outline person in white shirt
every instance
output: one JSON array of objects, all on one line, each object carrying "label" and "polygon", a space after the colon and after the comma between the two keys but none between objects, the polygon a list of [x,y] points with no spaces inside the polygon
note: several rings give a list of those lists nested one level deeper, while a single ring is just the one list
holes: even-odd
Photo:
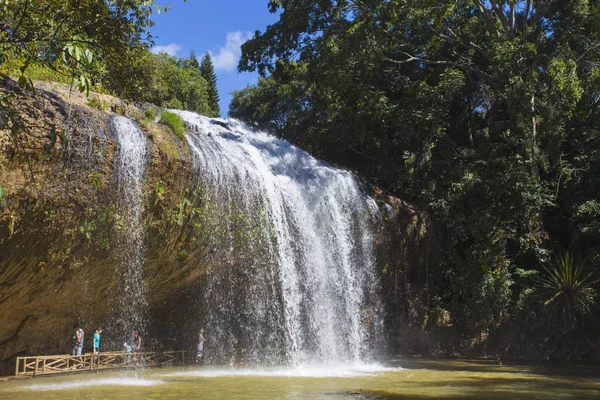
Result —
[{"label": "person in white shirt", "polygon": [[199,333],[199,337],[198,341],[197,352],[196,362],[198,362],[202,359],[203,355],[204,337],[204,329],[201,329]]}]

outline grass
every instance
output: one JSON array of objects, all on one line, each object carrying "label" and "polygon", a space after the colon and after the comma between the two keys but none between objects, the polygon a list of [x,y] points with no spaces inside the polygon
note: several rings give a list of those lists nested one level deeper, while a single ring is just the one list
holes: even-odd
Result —
[{"label": "grass", "polygon": [[185,136],[184,134],[186,130],[184,120],[179,116],[171,112],[167,111],[162,111],[160,115],[160,122],[170,127],[174,132],[179,139],[185,140]]},{"label": "grass", "polygon": [[156,116],[155,110],[151,108],[149,108],[145,110],[145,118],[149,119],[150,120],[154,121],[154,120]]}]

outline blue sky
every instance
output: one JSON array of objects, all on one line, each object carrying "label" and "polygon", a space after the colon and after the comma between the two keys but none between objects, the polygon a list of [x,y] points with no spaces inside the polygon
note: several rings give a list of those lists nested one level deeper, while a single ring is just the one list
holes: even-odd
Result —
[{"label": "blue sky", "polygon": [[168,12],[153,16],[156,26],[151,29],[151,33],[154,37],[155,45],[153,52],[163,51],[179,57],[187,57],[193,48],[199,58],[208,50],[211,54],[212,60],[214,64],[220,98],[220,105],[222,117],[227,115],[232,90],[245,88],[248,84],[255,83],[258,75],[254,73],[237,73],[237,66],[241,44],[253,35],[256,30],[264,31],[268,25],[276,21],[279,16],[268,13],[268,0],[189,0],[185,2],[181,0],[157,0],[158,5],[172,4]]}]

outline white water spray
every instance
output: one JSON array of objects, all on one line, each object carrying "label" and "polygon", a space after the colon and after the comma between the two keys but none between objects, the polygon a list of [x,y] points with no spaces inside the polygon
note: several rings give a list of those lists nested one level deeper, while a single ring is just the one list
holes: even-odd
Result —
[{"label": "white water spray", "polygon": [[113,119],[113,124],[117,137],[119,146],[117,155],[118,191],[117,211],[121,220],[121,228],[118,251],[120,264],[118,270],[121,287],[121,291],[118,296],[117,329],[123,334],[129,334],[134,330],[143,330],[146,317],[147,300],[143,276],[143,256],[142,195],[143,180],[146,163],[147,146],[145,136],[136,124],[129,118],[118,116]]},{"label": "white water spray", "polygon": [[241,217],[249,226],[260,228],[244,244],[246,253],[254,251],[262,256],[261,265],[243,259],[236,251],[235,233],[231,233],[231,266],[224,272],[215,272],[210,281],[206,295],[207,313],[203,318],[212,334],[214,352],[230,353],[232,362],[305,364],[309,363],[328,364],[352,363],[365,359],[370,335],[376,334],[379,328],[377,287],[371,229],[378,212],[375,202],[365,194],[356,177],[350,172],[333,168],[287,142],[266,134],[253,131],[237,121],[211,120],[191,112],[171,110],[181,116],[192,130],[187,136],[201,185],[209,202],[218,206],[227,232],[236,232]]}]

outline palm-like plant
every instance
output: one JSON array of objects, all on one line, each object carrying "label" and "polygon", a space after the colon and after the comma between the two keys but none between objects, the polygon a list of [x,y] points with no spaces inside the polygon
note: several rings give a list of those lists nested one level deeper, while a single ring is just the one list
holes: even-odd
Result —
[{"label": "palm-like plant", "polygon": [[561,256],[557,256],[554,264],[548,267],[544,266],[545,271],[540,280],[540,285],[544,294],[547,298],[543,305],[550,307],[553,314],[559,317],[566,327],[572,328],[578,318],[588,313],[597,304],[596,299],[597,291],[595,287],[600,280],[584,261],[576,261],[571,253],[566,253]]}]

